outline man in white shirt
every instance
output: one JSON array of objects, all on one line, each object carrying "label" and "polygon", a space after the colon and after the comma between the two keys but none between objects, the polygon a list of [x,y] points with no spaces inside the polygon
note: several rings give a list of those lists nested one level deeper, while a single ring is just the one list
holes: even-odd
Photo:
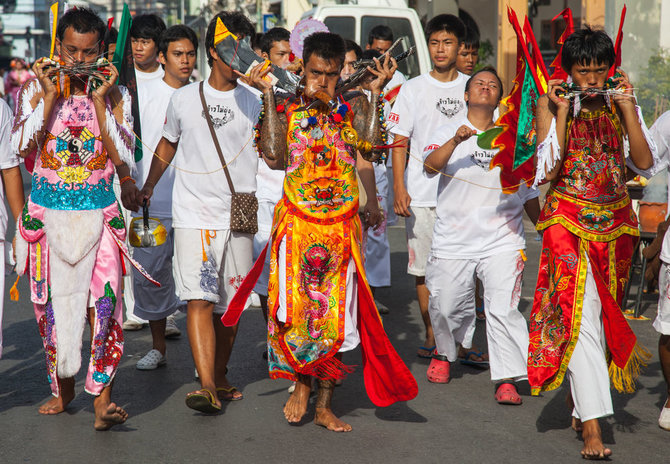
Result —
[{"label": "man in white shirt", "polygon": [[[139,370],[152,370],[166,364],[166,327],[168,319],[176,310],[180,303],[176,295],[172,268],[173,252],[172,211],[172,193],[175,174],[174,167],[169,167],[154,190],[150,207],[151,216],[159,219],[167,230],[167,242],[157,247],[137,248],[133,249],[133,257],[156,279],[161,283],[161,287],[156,287],[138,274],[133,274],[133,287],[135,300],[134,314],[141,319],[148,320],[152,335],[153,348],[135,365]],[[137,173],[134,178],[142,185],[148,176],[153,157],[153,153],[161,138],[169,101],[175,90],[187,85],[196,61],[198,42],[195,32],[187,26],[175,25],[165,30],[158,40],[159,60],[165,72],[163,78],[146,81],[138,89],[139,97],[143,103],[140,107],[144,148],[144,156],[137,164]],[[178,146],[177,156],[182,157],[182,146]]]},{"label": "man in white shirt", "polygon": [[[4,100],[0,99],[0,169],[1,173],[0,188],[0,257],[5,258],[5,237],[8,220],[7,212],[4,205],[4,194],[7,193],[7,199],[14,221],[20,215],[24,202],[23,182],[19,165],[19,159],[13,151],[10,141],[10,136],[13,123],[13,115],[9,106]],[[5,266],[0,266],[0,359],[2,355],[2,322],[4,299]]]},{"label": "man in white shirt", "polygon": [[467,77],[456,70],[456,59],[460,44],[466,28],[457,16],[443,14],[435,17],[427,23],[425,33],[433,66],[432,71],[409,80],[402,86],[389,116],[390,133],[394,134],[394,142],[406,144],[392,149],[393,167],[394,210],[397,215],[406,217],[406,230],[409,256],[408,273],[415,276],[418,301],[426,332],[424,343],[417,352],[419,357],[430,358],[435,346],[435,342],[428,311],[429,294],[425,282],[425,269],[432,238],[437,192],[437,178],[429,179],[423,171],[421,151],[428,144],[427,140],[439,126],[454,120],[465,113],[464,90]]},{"label": "man in white shirt", "polygon": [[[267,244],[270,237],[275,206],[281,198],[283,193],[284,171],[270,169],[262,157],[259,161],[257,176],[257,187],[256,195],[259,203],[258,216],[258,231],[254,238],[253,260],[256,260]],[[289,43],[290,34],[285,28],[275,27],[263,35],[260,44],[262,57],[269,60],[278,67],[285,68],[290,64],[289,58],[291,51]],[[270,255],[267,254],[265,266],[253,290],[259,297],[263,314],[266,321],[268,316],[268,287],[270,268]],[[255,88],[251,87],[253,92],[259,92]],[[264,353],[266,357],[267,349]]]},{"label": "man in white shirt", "polygon": [[130,31],[132,52],[138,86],[144,81],[163,77],[164,71],[159,62],[158,55],[159,51],[158,44],[161,34],[166,30],[166,26],[163,20],[158,16],[154,14],[142,14],[134,17],[132,23]]},{"label": "man in white shirt", "polygon": [[[217,19],[221,19],[229,31],[241,39],[254,33],[253,26],[241,13],[222,12],[213,18],[208,27],[205,42],[211,74],[207,81],[188,85],[175,91],[168,106],[166,122],[146,181],[135,205],[145,198],[151,198],[163,173],[174,159],[176,168],[172,200],[172,213],[175,245],[174,260],[175,281],[179,298],[187,302],[187,324],[189,340],[201,387],[186,396],[187,407],[212,415],[221,411],[221,400],[240,400],[243,395],[228,383],[226,371],[238,327],[224,327],[219,320],[252,264],[253,235],[230,230],[231,194],[208,125],[199,94],[202,89],[209,114],[236,192],[255,192],[258,157],[253,145],[253,131],[261,109],[260,100],[248,88],[238,85],[236,72],[220,59],[214,47],[214,32]],[[180,145],[183,149],[179,157],[174,158]]]},{"label": "man in white shirt", "polygon": [[463,343],[475,317],[474,287],[477,278],[483,281],[485,302],[489,315],[486,320],[492,381],[498,382],[495,398],[501,404],[522,404],[514,382],[527,378],[528,331],[526,321],[518,310],[525,257],[525,241],[522,215],[524,208],[535,223],[539,214],[538,191],[529,189],[523,184],[515,194],[503,194],[500,182],[500,168],[490,169],[490,163],[496,151],[479,148],[476,134],[494,127],[493,114],[502,94],[502,84],[494,68],[484,68],[473,75],[466,85],[465,98],[468,108],[467,115],[439,128],[429,140],[424,152],[426,173],[438,179],[437,209],[431,251],[426,270],[426,285],[430,293],[429,310],[437,347],[427,373],[428,380],[435,383],[447,383],[450,379],[450,363],[457,359],[457,343]]},{"label": "man in white shirt", "polygon": [[[659,357],[668,392],[668,396],[665,401],[658,421],[660,427],[670,431],[670,234],[665,233],[660,256],[661,266],[659,277],[659,293],[658,314],[652,325],[660,335],[659,344]],[[653,125],[650,130],[658,149],[658,154],[664,167],[670,165],[670,111],[662,114]],[[670,168],[668,168],[668,179],[670,182]],[[668,196],[670,202],[670,192]]]},{"label": "man in white shirt", "polygon": [[[161,18],[153,13],[134,16],[130,31],[132,52],[137,84],[138,98],[137,103],[141,113],[146,102],[141,98],[140,91],[147,82],[156,79],[163,79],[164,71],[158,60],[158,42],[161,34],[166,28],[165,24]],[[137,316],[134,309],[135,305],[133,278],[129,275],[124,277],[124,303],[126,307],[126,316],[123,326],[124,330],[132,331],[142,329],[148,321]],[[169,326],[174,331],[179,332],[172,317]],[[120,188],[116,179],[114,188],[119,198]],[[143,128],[144,118],[140,117],[140,127]],[[125,210],[124,214],[129,215],[129,211]],[[141,139],[145,139],[144,132]]]}]

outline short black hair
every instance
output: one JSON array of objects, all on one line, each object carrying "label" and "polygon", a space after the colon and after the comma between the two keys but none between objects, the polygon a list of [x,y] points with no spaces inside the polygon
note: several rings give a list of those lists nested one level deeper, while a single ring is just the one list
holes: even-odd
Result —
[{"label": "short black hair", "polygon": [[166,26],[163,20],[158,16],[154,14],[142,14],[135,16],[132,20],[132,24],[130,30],[130,34],[131,38],[142,39],[150,39],[154,41],[157,46],[161,34],[166,30]]},{"label": "short black hair", "polygon": [[261,42],[263,38],[264,34],[259,32],[258,32],[251,36],[251,45],[252,49],[256,50],[261,48]]},{"label": "short black hair", "polygon": [[610,37],[602,29],[593,29],[589,26],[586,26],[581,29],[571,34],[565,41],[562,48],[561,61],[561,66],[566,72],[570,73],[574,64],[588,65],[592,63],[599,64],[605,64],[609,67],[613,65],[615,61],[615,52],[613,43]]},{"label": "short black hair", "polygon": [[326,60],[337,60],[342,65],[346,53],[344,40],[337,34],[326,32],[315,32],[307,37],[304,41],[303,50],[303,61],[306,64],[313,53]]},{"label": "short black hair", "polygon": [[217,20],[220,18],[228,30],[235,35],[241,40],[245,37],[254,37],[255,32],[254,27],[246,16],[242,12],[222,11],[212,18],[207,28],[205,40],[205,47],[209,66],[213,67],[213,57],[211,56],[210,49],[214,47],[214,37]]},{"label": "short black hair", "polygon": [[58,22],[56,36],[62,42],[66,30],[71,27],[77,32],[83,34],[93,32],[97,33],[99,45],[103,40],[107,29],[105,23],[92,9],[76,7],[69,10],[62,16]]},{"label": "short black hair", "polygon": [[486,72],[492,73],[498,81],[500,91],[498,99],[498,103],[502,99],[504,90],[503,89],[503,84],[495,68],[491,66],[486,66],[476,71],[471,75],[466,83],[465,88],[465,92],[469,91],[472,80],[473,81],[474,77],[481,73]]},{"label": "short black hair", "polygon": [[431,19],[426,25],[425,30],[425,36],[427,41],[430,40],[431,35],[438,32],[444,31],[452,34],[458,39],[459,43],[462,42],[465,36],[466,30],[464,23],[456,16],[449,14],[440,14]]},{"label": "short black hair", "polygon": [[463,38],[462,43],[466,48],[474,48],[478,49],[480,46],[480,37],[478,32],[474,29],[466,26],[465,34]]},{"label": "short black hair", "polygon": [[105,34],[104,43],[104,44],[106,51],[109,50],[109,45],[112,44],[116,44],[118,36],[118,32],[116,28],[112,27],[108,29],[107,29]]},{"label": "short black hair", "polygon": [[198,44],[197,36],[193,29],[183,24],[169,26],[161,35],[158,42],[158,52],[167,55],[168,48],[170,43],[183,39],[187,39],[192,43],[197,56]]},{"label": "short black hair", "polygon": [[357,60],[361,60],[363,52],[360,46],[355,42],[351,40],[347,39],[344,40],[345,48],[345,54],[351,51],[354,51]]},{"label": "short black hair", "polygon": [[363,51],[362,55],[362,59],[370,59],[379,58],[383,55],[378,50],[372,49],[368,49]]},{"label": "short black hair", "polygon": [[376,26],[371,29],[368,35],[368,45],[372,45],[373,41],[376,40],[388,41],[393,42],[394,38],[393,32],[391,28],[386,25],[381,24]]},{"label": "short black hair", "polygon": [[290,39],[290,32],[284,28],[280,27],[274,27],[265,33],[260,41],[260,48],[262,52],[269,54],[271,49],[276,42],[287,41],[287,43]]}]

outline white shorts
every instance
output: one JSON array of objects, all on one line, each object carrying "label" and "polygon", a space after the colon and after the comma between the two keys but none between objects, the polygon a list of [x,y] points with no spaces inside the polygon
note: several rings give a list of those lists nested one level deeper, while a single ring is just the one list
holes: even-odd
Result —
[{"label": "white shorts", "polygon": [[182,300],[205,300],[215,304],[214,313],[223,314],[242,281],[251,269],[252,261],[253,235],[223,230],[207,230],[174,228],[174,276],[178,296]]},{"label": "white shorts", "polygon": [[426,265],[431,249],[434,225],[436,216],[435,207],[410,207],[411,216],[406,219],[406,231],[408,250],[408,265],[407,272],[412,275],[421,277],[426,275]]},{"label": "white shorts", "polygon": [[[258,232],[254,235],[253,242],[253,260],[256,261],[267,244],[271,233],[275,204],[267,201],[260,201],[258,211]],[[268,296],[268,288],[270,268],[270,250],[268,250],[262,272],[253,290],[258,294]]]},{"label": "white shorts", "polygon": [[445,355],[452,362],[457,360],[457,343],[463,343],[471,329],[475,319],[475,291],[476,277],[483,281],[485,307],[487,312],[486,329],[490,362],[490,374],[493,381],[509,378],[519,380],[527,377],[527,363],[529,335],[526,321],[518,309],[521,293],[524,264],[521,254],[517,251],[503,251],[490,257],[467,259],[445,259],[429,256],[426,275],[426,286],[430,293],[429,306],[429,313],[434,331],[438,354]]},{"label": "white shorts", "polygon": [[670,266],[662,261],[659,276],[659,297],[657,315],[653,323],[654,330],[663,335],[670,335]]},{"label": "white shorts", "polygon": [[175,312],[180,304],[178,297],[177,299],[173,271],[174,233],[172,226],[172,220],[168,218],[160,218],[161,222],[167,230],[167,241],[161,246],[144,248],[140,247],[132,248],[132,255],[153,278],[162,285],[157,287],[138,272],[132,272],[134,299],[135,297],[134,314],[144,320],[154,321],[163,319]]},{"label": "white shorts", "polygon": [[[357,276],[355,270],[356,266],[352,257],[347,267],[345,308],[344,315],[344,340],[338,352],[344,352],[352,350],[358,346],[360,342],[360,337],[357,324],[358,319],[357,312],[358,308],[357,293]],[[277,311],[277,318],[281,323],[286,321],[286,246],[284,237],[280,245],[278,260],[279,298],[279,307]]]}]

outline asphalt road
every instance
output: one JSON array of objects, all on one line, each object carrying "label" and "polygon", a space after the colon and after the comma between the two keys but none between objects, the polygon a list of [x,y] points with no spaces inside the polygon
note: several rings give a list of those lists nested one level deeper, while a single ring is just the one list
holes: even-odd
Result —
[{"label": "asphalt road", "polygon": [[[428,361],[415,356],[416,349],[424,340],[412,278],[405,273],[407,258],[403,228],[389,228],[392,247],[393,287],[378,290],[377,298],[391,310],[383,319],[391,340],[416,377],[420,393],[414,401],[377,409],[365,395],[361,370],[354,371],[335,392],[333,411],[353,426],[353,432],[339,435],[312,424],[313,410],[301,426],[289,426],[281,414],[290,382],[268,380],[266,362],[262,359],[264,327],[260,309],[249,309],[242,317],[240,330],[229,367],[229,379],[245,394],[242,401],[224,404],[224,413],[213,417],[198,414],[184,406],[185,393],[197,389],[183,315],[177,321],[184,335],[176,341],[168,341],[168,365],[155,371],[138,371],[134,364],[150,348],[151,338],[148,329],[126,333],[125,352],[117,377],[113,398],[131,414],[127,422],[107,432],[93,431],[92,397],[83,392],[83,367],[77,379],[77,396],[65,413],[47,418],[38,414],[37,407],[49,397],[44,357],[25,278],[20,280],[21,302],[5,301],[4,355],[0,363],[0,463],[38,462],[161,463],[204,462],[245,463],[267,462],[454,463],[559,463],[580,462],[581,441],[570,428],[570,415],[565,403],[567,385],[538,397],[531,397],[527,383],[522,389],[524,405],[518,407],[497,405],[489,373],[454,363],[451,383],[442,386],[426,381]],[[602,421],[604,441],[613,451],[613,461],[625,463],[670,463],[670,434],[657,427],[657,417],[666,393],[656,352],[657,338],[650,321],[635,321],[631,324],[642,342],[655,356],[640,378],[638,392],[630,395],[614,394],[615,416]],[[539,248],[533,229],[528,228],[528,260],[520,309],[527,319],[537,271]],[[644,315],[653,318],[657,309],[652,296],[643,305]],[[344,357],[347,364],[361,364],[358,349]],[[475,341],[485,347],[483,322],[479,322]],[[89,346],[86,339],[83,348],[86,361]],[[14,280],[10,275],[5,295]]]}]

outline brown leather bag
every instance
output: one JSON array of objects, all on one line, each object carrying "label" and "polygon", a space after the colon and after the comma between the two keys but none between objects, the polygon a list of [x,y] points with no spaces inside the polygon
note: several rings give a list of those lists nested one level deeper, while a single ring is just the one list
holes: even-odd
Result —
[{"label": "brown leather bag", "polygon": [[257,216],[258,206],[258,202],[254,192],[246,193],[236,192],[218,141],[211,119],[204,95],[203,89],[204,81],[200,81],[199,90],[202,105],[209,129],[227,180],[232,197],[231,204],[230,227],[231,231],[254,234],[258,231]]}]

